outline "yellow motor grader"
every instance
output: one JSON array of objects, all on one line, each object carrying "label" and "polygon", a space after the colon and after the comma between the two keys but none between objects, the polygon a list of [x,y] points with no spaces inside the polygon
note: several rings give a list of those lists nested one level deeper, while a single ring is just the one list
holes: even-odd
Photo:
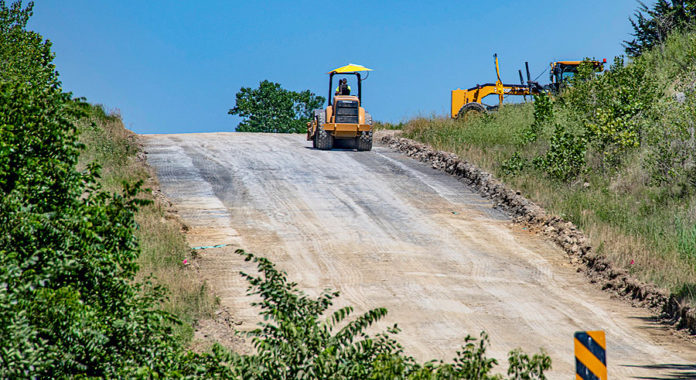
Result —
[{"label": "yellow motor grader", "polygon": [[[495,110],[503,103],[503,98],[509,95],[525,96],[538,94],[543,91],[548,91],[552,93],[558,93],[573,75],[577,74],[578,66],[586,61],[558,61],[550,63],[550,84],[542,86],[538,82],[530,80],[529,62],[525,62],[527,80],[525,85],[521,70],[518,71],[521,84],[503,84],[500,78],[499,64],[497,54],[494,54],[497,79],[496,83],[488,83],[463,90],[459,89],[451,91],[451,118],[464,118],[471,113],[482,113]],[[493,106],[482,104],[483,99],[490,95],[498,95],[499,105]],[[606,58],[602,62],[593,60],[588,61],[597,72],[601,72],[606,62]]]},{"label": "yellow motor grader", "polygon": [[[313,147],[322,150],[329,150],[333,148],[336,140],[354,141],[354,145],[358,151],[368,151],[372,149],[372,117],[362,106],[362,81],[361,72],[368,72],[372,70],[360,65],[351,64],[329,71],[329,89],[328,106],[324,109],[314,109],[314,119],[307,124],[307,140],[313,141]],[[357,79],[358,90],[356,96],[345,92],[337,91],[333,94],[333,79],[335,75],[355,75]]]},{"label": "yellow motor grader", "polygon": [[[451,91],[451,118],[465,118],[470,112],[481,113],[497,109],[503,102],[504,97],[511,95],[518,95],[522,96],[538,94],[543,90],[542,86],[538,83],[530,80],[529,67],[525,62],[527,74],[527,84],[524,84],[521,69],[519,72],[521,84],[504,84],[501,80],[497,54],[494,55],[497,80],[495,83],[488,83],[481,85],[477,85],[468,89],[459,89]],[[489,106],[482,103],[482,100],[489,95],[497,95],[499,100],[499,105],[495,106]]]}]

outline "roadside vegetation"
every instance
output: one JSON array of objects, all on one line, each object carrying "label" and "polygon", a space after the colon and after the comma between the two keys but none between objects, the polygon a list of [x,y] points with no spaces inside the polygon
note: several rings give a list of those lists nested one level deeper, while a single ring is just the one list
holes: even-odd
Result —
[{"label": "roadside vegetation", "polygon": [[[154,277],[153,282],[168,289],[168,297],[161,306],[163,310],[170,312],[179,318],[185,323],[173,325],[175,334],[185,342],[189,341],[193,334],[192,324],[200,318],[211,318],[216,305],[216,299],[194,271],[187,269],[191,255],[181,230],[182,226],[172,215],[163,201],[153,196],[150,191],[144,191],[138,197],[152,202],[140,207],[134,218],[137,226],[134,232],[140,247],[140,254],[136,262],[139,266],[138,280],[151,273]],[[74,104],[86,113],[76,123],[79,140],[84,146],[80,154],[77,167],[79,171],[93,163],[98,163],[101,167],[97,181],[103,191],[112,193],[121,191],[124,182],[133,182],[142,181],[146,188],[157,187],[154,176],[144,162],[144,156],[134,134],[126,129],[119,114],[115,112],[106,112],[102,106],[89,104],[78,99]]]},{"label": "roadside vegetation", "polygon": [[411,119],[404,127],[405,136],[430,144],[437,149],[454,152],[502,178],[548,210],[575,223],[589,236],[598,251],[639,278],[667,289],[682,300],[696,301],[696,70],[696,33],[693,28],[696,12],[696,1],[673,2],[659,1],[651,8],[642,5],[632,20],[637,38],[625,45],[631,59],[617,57],[606,72],[596,75],[590,65],[582,66],[570,85],[558,96],[539,95],[532,103],[503,106],[498,112],[462,120],[436,117]]},{"label": "roadside vegetation", "polygon": [[[191,320],[207,314],[214,305],[205,288],[180,267],[188,249],[176,225],[161,222],[167,211],[143,188],[150,174],[138,159],[138,147],[117,116],[63,92],[53,61],[52,45],[40,35],[25,29],[34,5],[0,0],[0,207],[0,378],[170,378],[193,377],[259,378],[430,379],[502,379],[501,375],[490,375],[498,361],[486,357],[487,337],[467,338],[451,364],[437,361],[418,363],[404,352],[393,337],[398,331],[396,325],[385,332],[371,336],[365,330],[388,312],[380,307],[352,319],[350,306],[328,313],[338,293],[327,291],[314,300],[306,295],[268,260],[238,250],[239,254],[257,264],[259,274],[244,274],[264,322],[248,334],[257,348],[254,354],[242,355],[216,345],[209,352],[196,353],[187,348]],[[510,379],[542,379],[551,362],[544,352],[531,356],[520,351],[510,352],[508,375]]]}]

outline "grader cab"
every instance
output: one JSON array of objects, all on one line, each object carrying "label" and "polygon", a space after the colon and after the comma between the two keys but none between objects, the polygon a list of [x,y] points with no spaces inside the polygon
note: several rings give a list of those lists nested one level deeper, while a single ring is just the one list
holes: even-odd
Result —
[{"label": "grader cab", "polygon": [[584,61],[556,61],[550,63],[550,80],[549,89],[554,93],[559,93],[561,90],[578,71],[578,67],[584,62],[588,62],[596,72],[600,72],[604,69],[604,65],[607,62],[606,58],[601,61],[592,60]]},{"label": "grader cab", "polygon": [[[361,76],[361,72],[368,72],[372,70],[360,65],[351,64],[329,71],[329,96],[328,106],[324,109],[314,109],[314,119],[307,124],[307,141],[312,140],[314,149],[329,150],[333,148],[337,140],[352,142],[358,151],[369,151],[372,147],[372,117],[362,106],[362,82],[365,78]],[[341,76],[350,76],[354,75],[357,79],[357,95],[346,94],[346,91],[334,91],[333,80],[336,75]]]}]

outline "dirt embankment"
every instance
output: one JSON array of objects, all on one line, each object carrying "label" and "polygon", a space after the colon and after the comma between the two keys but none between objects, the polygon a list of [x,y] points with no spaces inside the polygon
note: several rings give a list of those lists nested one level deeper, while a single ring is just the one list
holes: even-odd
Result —
[{"label": "dirt embankment", "polygon": [[508,212],[517,223],[521,223],[551,239],[570,256],[571,261],[579,265],[579,269],[585,272],[592,283],[597,283],[604,289],[631,301],[635,305],[651,308],[658,313],[663,321],[679,329],[686,329],[691,334],[696,333],[696,309],[683,303],[668,292],[632,277],[625,269],[617,267],[595,251],[587,237],[572,223],[560,217],[548,214],[540,207],[524,197],[519,192],[509,188],[491,174],[483,170],[451,153],[435,150],[427,145],[389,133],[379,137],[380,142],[417,160],[430,163],[432,167],[462,179],[483,196],[496,202],[496,206]]}]

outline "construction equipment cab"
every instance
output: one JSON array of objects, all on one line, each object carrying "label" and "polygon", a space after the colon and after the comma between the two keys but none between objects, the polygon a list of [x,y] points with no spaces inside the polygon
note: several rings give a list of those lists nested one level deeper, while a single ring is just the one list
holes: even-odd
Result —
[{"label": "construction equipment cab", "polygon": [[[372,117],[362,106],[362,82],[365,78],[361,77],[361,72],[368,72],[372,70],[360,65],[351,64],[329,71],[329,96],[328,106],[324,109],[314,109],[314,119],[307,124],[307,141],[312,140],[314,148],[325,150],[332,149],[336,140],[354,141],[354,145],[358,151],[369,151],[372,147]],[[357,96],[349,94],[347,83],[342,80],[334,93],[333,80],[335,75],[342,76],[350,76],[355,75],[357,79]]]},{"label": "construction equipment cab", "polygon": [[583,61],[556,61],[550,63],[550,82],[548,86],[553,93],[559,93],[561,90],[568,82],[572,78],[577,74],[578,68],[583,62],[587,62],[592,65],[595,71],[599,72],[603,71],[604,65],[606,62],[606,57],[602,62],[593,60]]}]

